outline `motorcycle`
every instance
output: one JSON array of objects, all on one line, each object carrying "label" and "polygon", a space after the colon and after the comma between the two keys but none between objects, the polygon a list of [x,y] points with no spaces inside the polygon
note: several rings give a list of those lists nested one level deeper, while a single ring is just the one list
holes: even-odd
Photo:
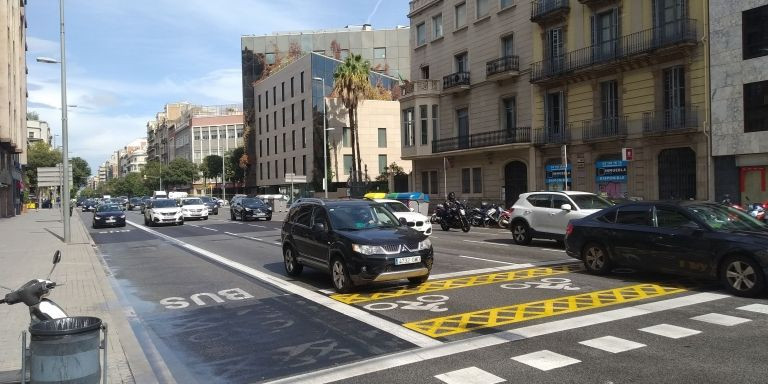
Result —
[{"label": "motorcycle", "polygon": [[436,209],[435,214],[442,230],[447,231],[451,228],[455,228],[460,229],[464,232],[469,232],[470,228],[469,221],[467,217],[466,206],[457,201],[452,204],[444,204],[446,205],[439,204]]},{"label": "motorcycle", "polygon": [[497,205],[482,203],[480,207],[473,208],[470,213],[470,221],[471,225],[485,227],[498,225],[499,219],[503,209]]},{"label": "motorcycle", "polygon": [[500,228],[504,228],[505,229],[509,228],[513,211],[513,208],[510,208],[506,210],[501,212],[498,220],[498,224]]},{"label": "motorcycle", "polygon": [[765,221],[766,219],[766,212],[764,207],[763,204],[759,203],[755,203],[751,204],[749,209],[747,212],[749,215],[760,221]]},{"label": "motorcycle", "polygon": [[31,280],[15,290],[4,287],[2,287],[12,292],[7,293],[4,298],[0,299],[0,304],[4,304],[13,305],[22,302],[29,307],[31,321],[30,325],[36,324],[42,321],[68,317],[64,310],[54,302],[46,298],[54,288],[61,285],[49,280],[57,265],[61,260],[61,252],[57,250],[54,254],[53,259],[53,266],[46,279],[35,279]]}]

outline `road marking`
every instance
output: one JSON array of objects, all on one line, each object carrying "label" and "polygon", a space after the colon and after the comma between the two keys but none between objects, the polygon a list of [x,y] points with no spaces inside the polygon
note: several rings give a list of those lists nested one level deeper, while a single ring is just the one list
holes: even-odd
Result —
[{"label": "road marking", "polygon": [[324,384],[382,371],[416,363],[420,363],[443,357],[500,345],[511,342],[543,336],[637,317],[709,302],[732,297],[727,295],[705,292],[617,309],[591,314],[579,316],[503,331],[481,336],[449,342],[437,346],[405,351],[353,363],[346,364],[272,381],[268,384],[297,384],[301,383]]},{"label": "road marking", "polygon": [[218,232],[218,230],[211,228],[205,227],[201,227],[199,228],[205,229],[210,231],[214,231]]},{"label": "road marking", "polygon": [[547,350],[539,351],[511,358],[511,359],[543,371],[547,371],[582,362],[579,360]]},{"label": "road marking", "polygon": [[556,265],[570,263],[575,263],[571,257],[566,259],[563,259],[548,261],[529,263],[515,264],[496,267],[492,267],[465,271],[452,272],[441,274],[431,275],[429,280],[445,279],[455,277],[472,275],[495,272],[519,269],[530,268],[539,266]]},{"label": "road marking", "polygon": [[540,248],[540,250],[546,251],[559,252],[564,253],[567,251],[560,249],[556,249],[544,248]]},{"label": "road marking", "polygon": [[461,241],[481,244],[489,245],[500,246],[508,247],[512,245],[510,244],[503,244],[488,242],[484,241],[466,240],[467,239]]},{"label": "road marking", "polygon": [[436,378],[447,384],[497,384],[507,381],[486,371],[473,366],[466,368],[434,376]]},{"label": "road marking", "polygon": [[443,317],[424,320],[402,324],[407,328],[435,338],[459,334],[485,328],[491,328],[536,319],[598,308],[672,294],[685,292],[685,289],[675,286],[665,286],[654,284],[641,284],[607,290],[590,292],[581,294],[550,299],[451,315]]},{"label": "road marking", "polygon": [[201,256],[250,276],[285,291],[299,296],[371,326],[420,347],[427,347],[441,345],[442,343],[406,329],[396,324],[357,308],[342,304],[327,297],[282,279],[276,276],[263,272],[226,258],[217,254],[150,229],[129,221],[127,222],[135,227],[178,245]]},{"label": "road marking", "polygon": [[641,331],[658,335],[674,339],[678,339],[690,336],[701,333],[701,331],[685,328],[667,324],[662,324],[658,325],[639,329]]},{"label": "road marking", "polygon": [[514,265],[517,263],[514,263],[502,261],[495,260],[482,258],[467,256],[463,255],[459,255],[459,257],[464,258],[479,260],[493,262],[499,263],[501,264]]},{"label": "road marking", "polygon": [[267,241],[264,240],[260,238],[256,238],[254,237],[237,234],[229,232],[223,232],[226,234],[235,237],[244,239],[253,240],[267,244],[271,245],[280,244],[279,242]]},{"label": "road marking", "polygon": [[643,347],[647,345],[612,336],[605,336],[598,338],[578,342],[580,344],[615,354]]},{"label": "road marking", "polygon": [[354,304],[397,297],[463,288],[514,281],[575,272],[583,270],[582,264],[568,264],[564,265],[501,272],[442,280],[430,280],[415,287],[397,287],[378,292],[366,293],[336,294],[330,296],[334,299],[346,304]]},{"label": "road marking", "polygon": [[732,326],[744,323],[751,321],[750,319],[714,313],[710,313],[704,315],[693,317],[690,319],[719,325],[728,326]]},{"label": "road marking", "polygon": [[250,226],[262,228],[267,228],[266,226],[254,224],[247,224]]},{"label": "road marking", "polygon": [[768,305],[762,304],[753,304],[745,306],[739,307],[736,309],[747,311],[764,314],[768,314]]}]

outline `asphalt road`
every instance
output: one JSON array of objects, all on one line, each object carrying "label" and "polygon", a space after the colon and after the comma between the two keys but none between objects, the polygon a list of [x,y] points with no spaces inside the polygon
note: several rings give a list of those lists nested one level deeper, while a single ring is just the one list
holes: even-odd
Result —
[{"label": "asphalt road", "polygon": [[[328,274],[305,268],[303,275],[290,279],[283,273],[279,221],[231,222],[225,208],[216,217],[179,226],[145,228],[139,212],[127,212],[129,225],[124,228],[91,230],[91,234],[121,289],[126,305],[135,312],[134,326],[156,370],[170,373],[178,383],[318,382],[369,383],[498,383],[502,382],[567,383],[725,383],[765,383],[768,371],[765,348],[768,302],[765,295],[754,300],[726,296],[716,284],[625,270],[603,277],[589,275],[554,242],[536,241],[528,247],[515,246],[506,230],[474,228],[469,233],[436,231],[432,237],[436,257],[430,281],[417,287],[396,283],[361,287],[351,294],[335,295]],[[82,213],[84,222],[90,222],[90,214]]]}]

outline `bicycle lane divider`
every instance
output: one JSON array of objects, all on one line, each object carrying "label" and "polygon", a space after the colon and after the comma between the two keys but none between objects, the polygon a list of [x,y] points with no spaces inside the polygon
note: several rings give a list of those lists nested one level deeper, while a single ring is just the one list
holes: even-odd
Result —
[{"label": "bicycle lane divider", "polygon": [[130,221],[126,222],[141,230],[152,234],[192,252],[197,255],[288,292],[299,296],[361,322],[420,347],[428,347],[442,344],[442,342],[405,328],[399,324],[391,322],[360,309],[341,303],[326,296],[297,285],[278,277],[234,261],[212,252],[185,242]]}]

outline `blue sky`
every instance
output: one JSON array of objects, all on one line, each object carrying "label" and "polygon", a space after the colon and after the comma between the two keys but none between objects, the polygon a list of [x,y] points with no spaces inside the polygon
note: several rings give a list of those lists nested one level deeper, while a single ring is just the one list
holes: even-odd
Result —
[{"label": "blue sky", "polygon": [[[67,79],[67,104],[78,106],[69,110],[69,153],[86,159],[94,173],[113,151],[146,134],[146,124],[167,103],[182,101],[207,105],[241,103],[240,36],[275,32],[332,28],[369,23],[377,30],[407,24],[408,0],[65,0]],[[59,8],[56,0],[28,0],[27,15],[29,111],[35,111],[51,126],[53,133],[60,134],[61,118],[60,67],[54,64],[36,63],[35,57],[59,58]]]}]

